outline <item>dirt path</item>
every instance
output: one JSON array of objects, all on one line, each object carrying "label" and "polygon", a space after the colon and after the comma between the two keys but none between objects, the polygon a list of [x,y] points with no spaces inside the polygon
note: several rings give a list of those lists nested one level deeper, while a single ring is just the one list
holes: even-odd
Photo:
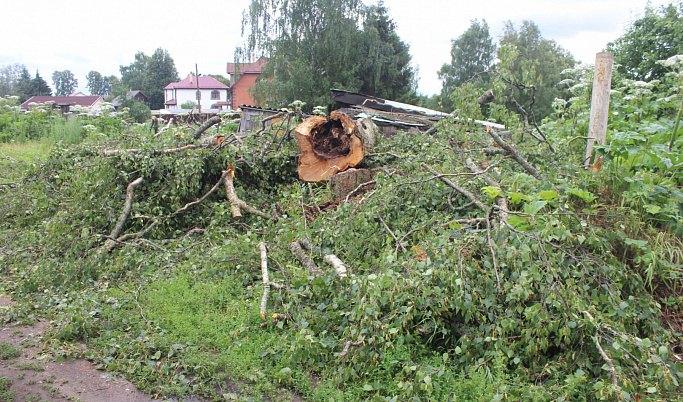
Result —
[{"label": "dirt path", "polygon": [[[49,327],[49,322],[41,321],[29,326],[21,326],[3,325],[0,331],[0,356],[20,353],[19,357],[0,358],[0,376],[12,380],[8,391],[0,389],[0,401],[11,400],[12,393],[16,401],[36,402],[41,401],[125,402],[132,401],[139,402],[152,400],[150,396],[137,390],[133,384],[124,379],[116,377],[113,373],[95,369],[91,363],[84,359],[80,359],[60,362],[39,360],[35,357],[42,343],[43,333]],[[0,296],[0,311],[10,307],[11,301],[7,298]]]}]

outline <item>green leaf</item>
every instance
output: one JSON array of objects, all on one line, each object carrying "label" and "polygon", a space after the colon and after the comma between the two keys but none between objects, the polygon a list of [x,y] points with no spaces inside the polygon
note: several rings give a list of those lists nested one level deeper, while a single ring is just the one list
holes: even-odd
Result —
[{"label": "green leaf", "polygon": [[577,189],[571,189],[567,191],[568,193],[574,195],[587,203],[589,203],[596,199],[597,197],[592,194],[591,192],[583,190]]},{"label": "green leaf", "polygon": [[543,200],[549,201],[554,199],[559,198],[559,194],[556,191],[552,190],[545,190],[547,191],[542,191],[539,193],[539,197]]},{"label": "green leaf", "polygon": [[373,386],[369,384],[365,384],[363,387],[363,390],[366,391],[372,391],[374,390]]},{"label": "green leaf", "polygon": [[455,230],[460,230],[462,229],[462,225],[456,222],[449,222],[449,225],[450,229]]},{"label": "green leaf", "polygon": [[506,193],[509,198],[512,205],[517,205],[521,203],[523,201],[530,201],[529,197],[523,194],[519,193]]},{"label": "green leaf", "polygon": [[534,201],[530,203],[526,203],[524,206],[524,212],[528,214],[535,214],[537,213],[547,205],[547,201]]},{"label": "green leaf", "polygon": [[651,214],[658,214],[662,209],[663,208],[659,206],[654,204],[645,204],[644,206],[646,211]]},{"label": "green leaf", "polygon": [[488,196],[491,200],[493,200],[501,194],[501,189],[497,187],[491,186],[484,186],[486,187],[482,187],[482,192]]}]

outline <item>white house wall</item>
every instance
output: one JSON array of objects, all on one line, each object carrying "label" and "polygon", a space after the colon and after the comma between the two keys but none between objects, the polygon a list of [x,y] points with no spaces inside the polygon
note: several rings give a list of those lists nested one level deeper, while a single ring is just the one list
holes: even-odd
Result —
[{"label": "white house wall", "polygon": [[[165,103],[176,98],[176,105],[166,105],[166,109],[180,109],[181,105],[189,101],[197,103],[196,94],[197,89],[186,89],[165,89]],[[201,89],[201,104],[202,108],[210,109],[210,106],[218,102],[227,102],[229,90],[227,89],[217,89],[220,99],[211,99],[211,93],[216,89]]]}]

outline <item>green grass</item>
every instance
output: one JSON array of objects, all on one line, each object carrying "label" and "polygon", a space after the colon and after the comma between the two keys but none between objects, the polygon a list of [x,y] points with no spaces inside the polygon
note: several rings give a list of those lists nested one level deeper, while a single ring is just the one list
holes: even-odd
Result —
[{"label": "green grass", "polygon": [[0,376],[0,401],[11,402],[16,401],[16,396],[14,392],[9,390],[12,384],[12,379],[6,377]]},{"label": "green grass", "polygon": [[7,360],[16,358],[21,356],[22,352],[21,350],[6,342],[0,342],[0,360]]},{"label": "green grass", "polygon": [[6,158],[9,157],[17,161],[23,161],[29,163],[34,161],[37,159],[44,159],[49,153],[53,146],[54,145],[46,141],[30,141],[26,142],[18,142],[0,143],[0,151],[5,155],[0,155],[0,164],[12,162]]}]

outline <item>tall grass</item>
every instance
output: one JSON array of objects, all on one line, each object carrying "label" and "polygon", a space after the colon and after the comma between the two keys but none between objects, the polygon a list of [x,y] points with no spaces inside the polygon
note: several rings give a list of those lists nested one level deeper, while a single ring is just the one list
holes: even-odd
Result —
[{"label": "tall grass", "polygon": [[59,119],[54,121],[52,128],[43,139],[43,142],[46,142],[55,144],[60,142],[67,145],[72,145],[81,143],[84,137],[82,124],[80,120],[75,118],[69,119]]}]

